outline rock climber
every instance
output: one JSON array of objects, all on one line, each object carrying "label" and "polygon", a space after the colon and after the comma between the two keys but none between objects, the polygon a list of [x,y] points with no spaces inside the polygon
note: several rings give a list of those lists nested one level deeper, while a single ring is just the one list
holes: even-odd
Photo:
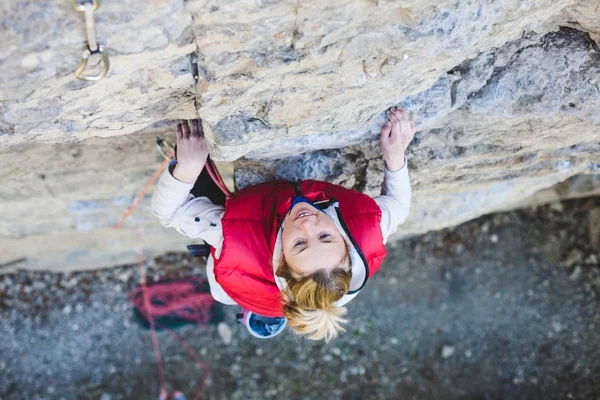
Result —
[{"label": "rock climber", "polygon": [[306,335],[309,339],[330,341],[344,330],[346,304],[355,297],[379,268],[386,254],[385,244],[388,238],[407,217],[410,209],[411,191],[405,152],[415,133],[415,123],[403,109],[391,108],[386,113],[388,120],[381,129],[380,142],[385,162],[382,194],[374,199],[364,194],[326,182],[309,180],[295,182],[273,181],[240,190],[227,200],[207,174],[205,166],[209,152],[200,120],[183,122],[177,126],[176,159],[162,175],[152,198],[152,210],[164,227],[173,227],[180,233],[191,238],[200,238],[212,247],[207,263],[207,274],[212,296],[222,304],[238,305],[243,308],[243,321],[252,335],[263,338],[274,337],[288,324],[297,334]]}]

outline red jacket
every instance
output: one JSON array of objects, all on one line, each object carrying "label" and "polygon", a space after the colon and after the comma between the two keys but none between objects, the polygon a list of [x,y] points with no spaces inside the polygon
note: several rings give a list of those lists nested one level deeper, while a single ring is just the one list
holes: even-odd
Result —
[{"label": "red jacket", "polygon": [[386,254],[380,224],[382,211],[371,197],[343,187],[325,182],[310,180],[304,180],[298,191],[292,183],[285,181],[275,181],[257,185],[242,190],[226,201],[226,209],[222,219],[223,245],[218,259],[213,248],[214,272],[217,281],[228,295],[241,306],[260,315],[272,317],[282,316],[282,297],[274,279],[272,259],[279,228],[290,208],[294,197],[301,195],[313,202],[332,200],[339,202],[338,216],[340,221],[368,269],[366,276],[371,277],[379,268]]}]

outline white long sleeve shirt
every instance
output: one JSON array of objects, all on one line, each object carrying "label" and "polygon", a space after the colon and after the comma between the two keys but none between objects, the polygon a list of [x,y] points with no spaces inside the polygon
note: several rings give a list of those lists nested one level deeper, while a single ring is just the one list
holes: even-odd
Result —
[{"label": "white long sleeve shirt", "polygon": [[[171,175],[172,168],[167,168],[160,178],[152,198],[152,210],[163,226],[175,228],[178,232],[191,238],[199,238],[215,248],[216,257],[218,258],[222,247],[223,237],[221,222],[225,207],[213,204],[207,197],[195,197],[189,193],[194,185],[179,181]],[[381,228],[384,245],[389,237],[406,218],[410,212],[411,189],[406,161],[405,166],[397,172],[384,171],[384,181],[381,195],[374,199],[382,211]],[[209,256],[207,264],[207,274],[212,296],[219,302],[232,305],[236,304],[215,279],[213,257]],[[353,274],[351,286],[359,286],[364,278],[364,274],[353,267]],[[356,294],[345,297],[339,305],[343,305],[352,299]],[[280,288],[285,284],[281,279],[275,276],[275,280]],[[274,248],[274,258],[281,254],[281,248]],[[334,220],[336,213],[328,213]],[[278,240],[276,247],[282,246]]]}]

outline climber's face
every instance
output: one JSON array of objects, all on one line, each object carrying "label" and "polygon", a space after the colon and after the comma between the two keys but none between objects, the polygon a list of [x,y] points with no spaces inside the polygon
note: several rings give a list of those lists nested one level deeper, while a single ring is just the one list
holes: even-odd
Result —
[{"label": "climber's face", "polygon": [[283,251],[284,257],[292,272],[297,278],[308,276],[320,269],[330,270],[340,266],[346,257],[347,248],[344,239],[337,228],[334,222],[329,216],[306,203],[298,203],[292,209],[287,219],[282,233]]}]

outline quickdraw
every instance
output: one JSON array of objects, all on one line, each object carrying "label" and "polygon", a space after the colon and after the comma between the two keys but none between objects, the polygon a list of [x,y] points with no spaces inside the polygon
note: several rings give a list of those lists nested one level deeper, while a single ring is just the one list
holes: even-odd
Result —
[{"label": "quickdraw", "polygon": [[[105,77],[110,67],[108,54],[102,45],[97,42],[94,12],[101,5],[101,0],[88,0],[81,3],[76,0],[68,0],[69,3],[75,11],[79,11],[84,12],[86,29],[87,43],[87,49],[83,52],[81,62],[75,73],[77,79],[88,81],[97,81]],[[89,57],[97,53],[101,57],[100,61],[103,66],[101,71],[95,75],[86,75],[84,72],[87,66]]]}]

